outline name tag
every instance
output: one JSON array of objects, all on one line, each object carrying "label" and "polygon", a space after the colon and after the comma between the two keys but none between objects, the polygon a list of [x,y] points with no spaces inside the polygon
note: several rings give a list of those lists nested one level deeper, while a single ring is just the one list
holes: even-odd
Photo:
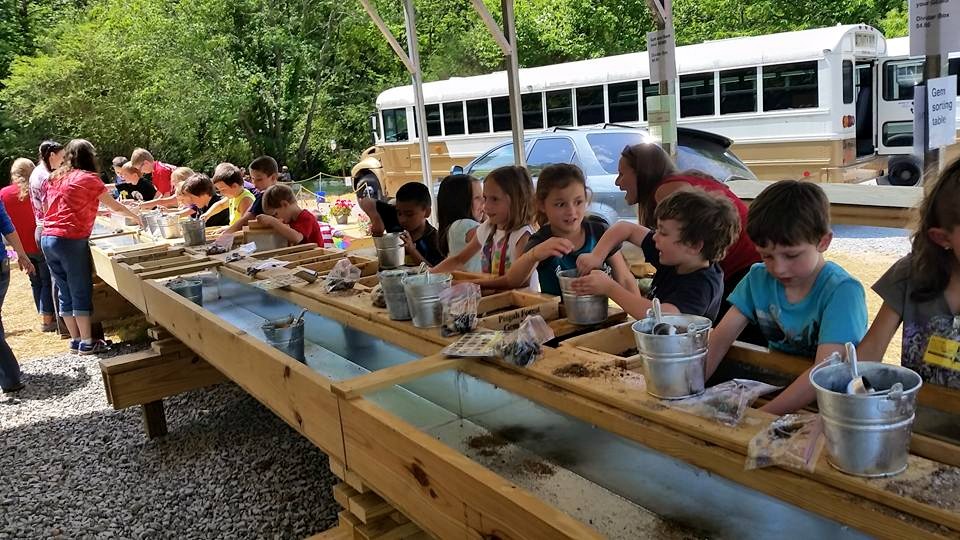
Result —
[{"label": "name tag", "polygon": [[939,336],[930,336],[927,348],[923,357],[924,362],[930,364],[960,372],[960,342]]}]

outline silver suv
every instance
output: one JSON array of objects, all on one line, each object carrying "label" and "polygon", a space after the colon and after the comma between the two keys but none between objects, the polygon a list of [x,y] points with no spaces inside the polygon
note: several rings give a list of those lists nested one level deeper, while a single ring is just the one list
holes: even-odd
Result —
[{"label": "silver suv", "polygon": [[[525,138],[526,162],[534,179],[543,167],[555,163],[572,163],[578,165],[586,175],[593,197],[589,211],[613,223],[619,219],[636,220],[636,208],[627,205],[623,194],[615,184],[618,173],[618,161],[624,148],[634,144],[654,142],[646,129],[609,125],[603,128],[556,128]],[[723,183],[735,179],[757,180],[755,176],[742,161],[729,150],[732,141],[726,137],[703,131],[678,127],[677,165],[680,170],[694,169],[707,173]],[[508,142],[497,145],[470,162],[464,170],[454,166],[453,172],[470,174],[481,179],[493,169],[514,163],[513,142]]]}]

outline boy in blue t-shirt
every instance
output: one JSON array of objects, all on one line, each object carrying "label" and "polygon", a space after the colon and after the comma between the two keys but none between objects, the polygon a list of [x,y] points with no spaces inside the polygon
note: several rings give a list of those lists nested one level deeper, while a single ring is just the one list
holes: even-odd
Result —
[{"label": "boy in blue t-shirt", "polygon": [[[790,354],[812,357],[816,366],[834,352],[843,352],[845,342],[859,343],[868,328],[864,288],[860,282],[834,263],[825,261],[823,254],[832,240],[829,219],[829,203],[822,189],[813,183],[788,180],[776,183],[763,191],[750,206],[746,231],[761,255],[762,263],[754,265],[728,298],[732,306],[710,335],[707,363],[708,378],[718,366],[735,340],[749,323],[758,325],[770,349]],[[808,369],[777,397],[761,409],[777,415],[793,412],[811,403],[816,397],[810,381]]]}]

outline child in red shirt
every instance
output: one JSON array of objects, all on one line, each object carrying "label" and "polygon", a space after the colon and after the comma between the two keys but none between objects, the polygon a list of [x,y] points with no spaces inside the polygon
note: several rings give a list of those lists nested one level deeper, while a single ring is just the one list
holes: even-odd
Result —
[{"label": "child in red shirt", "polygon": [[150,180],[160,194],[167,196],[173,193],[172,174],[177,167],[176,166],[156,161],[148,150],[141,148],[136,148],[131,155],[131,162],[133,166],[140,170],[142,174],[151,174]]},{"label": "child in red shirt", "polygon": [[282,184],[277,184],[267,188],[262,197],[264,214],[259,215],[257,219],[260,224],[273,228],[275,232],[286,238],[291,245],[313,243],[319,246],[324,246],[324,239],[319,222],[312,212],[300,208],[291,188]]}]

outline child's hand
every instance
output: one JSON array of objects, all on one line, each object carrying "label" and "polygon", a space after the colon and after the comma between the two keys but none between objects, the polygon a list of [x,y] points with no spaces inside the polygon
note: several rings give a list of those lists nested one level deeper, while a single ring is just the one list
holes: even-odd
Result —
[{"label": "child's hand", "polygon": [[575,249],[573,243],[566,239],[557,237],[553,237],[535,246],[531,251],[534,258],[539,262],[551,257],[561,257],[569,253]]},{"label": "child's hand", "polygon": [[598,254],[590,253],[588,254],[583,254],[579,256],[576,263],[578,274],[585,276],[592,271],[601,267],[604,261]]},{"label": "child's hand", "polygon": [[262,214],[257,217],[258,224],[265,226],[269,226],[271,227],[280,222],[278,219],[272,216],[266,214]]},{"label": "child's hand", "polygon": [[398,234],[402,240],[404,244],[404,249],[406,253],[412,255],[417,252],[416,247],[411,235],[408,231],[403,231]]},{"label": "child's hand", "polygon": [[19,268],[24,272],[28,274],[32,275],[36,273],[36,269],[32,262],[28,257],[24,256],[18,256],[17,260]]},{"label": "child's hand", "polygon": [[572,286],[576,294],[581,295],[603,295],[608,296],[610,291],[617,284],[607,273],[600,270],[594,270],[588,274],[573,281]]}]

